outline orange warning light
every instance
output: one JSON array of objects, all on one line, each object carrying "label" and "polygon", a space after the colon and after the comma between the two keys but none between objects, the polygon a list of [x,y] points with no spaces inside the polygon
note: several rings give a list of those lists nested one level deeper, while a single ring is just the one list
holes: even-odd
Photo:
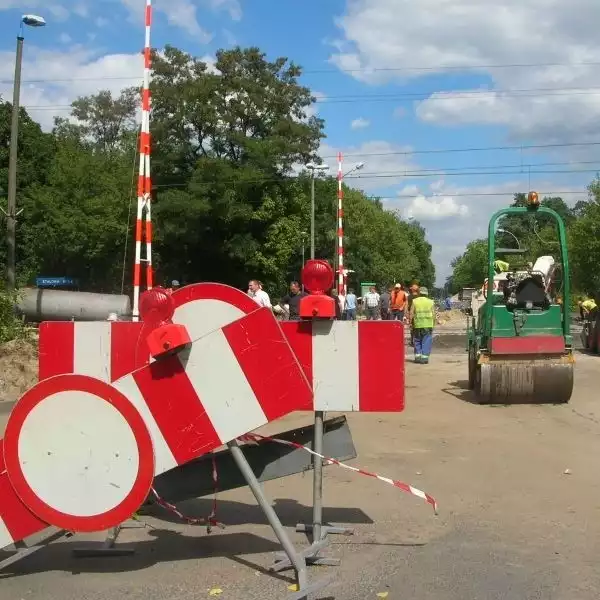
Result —
[{"label": "orange warning light", "polygon": [[539,197],[537,193],[538,192],[530,191],[527,198],[527,202],[530,208],[538,208],[540,204]]}]

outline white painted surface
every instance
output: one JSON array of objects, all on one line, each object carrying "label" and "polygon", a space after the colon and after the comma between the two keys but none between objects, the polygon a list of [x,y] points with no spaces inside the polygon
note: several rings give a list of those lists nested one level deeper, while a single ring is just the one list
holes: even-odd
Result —
[{"label": "white painted surface", "polygon": [[129,375],[112,384],[128,398],[138,411],[143,419],[150,434],[154,450],[155,464],[155,476],[178,466],[177,462],[163,436],[151,412],[132,375]]},{"label": "white painted surface", "polygon": [[8,546],[12,545],[14,541],[11,536],[6,525],[0,516],[0,550]]},{"label": "white painted surface", "polygon": [[313,325],[313,356],[312,360],[314,399],[314,409],[321,411],[359,411],[359,393],[358,321],[322,321],[314,320]]},{"label": "white painted surface", "polygon": [[126,420],[111,404],[87,392],[65,391],[48,397],[37,405],[26,418],[20,434],[18,448],[21,467],[26,480],[38,497],[51,507],[67,514],[78,516],[90,516],[104,513],[120,504],[131,491],[138,472],[139,456],[136,440]]},{"label": "white painted surface", "polygon": [[192,343],[189,353],[180,355],[180,359],[193,386],[221,441],[226,442],[267,423],[267,419],[230,346],[222,330],[220,329]]},{"label": "white painted surface", "polygon": [[111,322],[100,322],[74,323],[74,373],[91,376],[110,383],[111,355]]},{"label": "white painted surface", "polygon": [[191,339],[195,340],[211,332],[221,328],[245,316],[244,312],[238,308],[232,305],[219,300],[211,299],[202,299],[192,301],[177,308],[172,321],[177,324],[185,325],[188,330]]}]

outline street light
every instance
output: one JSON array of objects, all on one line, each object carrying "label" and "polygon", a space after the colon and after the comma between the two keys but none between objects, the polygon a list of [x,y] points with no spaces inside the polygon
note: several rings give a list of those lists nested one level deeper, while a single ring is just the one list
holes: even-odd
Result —
[{"label": "street light", "polygon": [[11,127],[11,134],[9,154],[8,197],[6,217],[7,221],[7,290],[15,290],[15,259],[16,237],[16,219],[17,215],[16,208],[17,168],[19,111],[21,80],[21,74],[24,38],[24,26],[35,27],[42,27],[46,25],[45,19],[37,15],[28,14],[21,17],[19,32],[17,39],[14,82]]},{"label": "street light", "polygon": [[512,236],[515,241],[516,241],[518,249],[520,249],[521,248],[519,239],[511,232],[508,230],[502,228],[498,228],[497,231],[499,233],[503,233]]},{"label": "street light", "polygon": [[306,168],[311,172],[311,259],[315,259],[315,172],[326,172],[330,168],[326,165],[319,165],[312,162],[306,164]]},{"label": "street light", "polygon": [[348,171],[344,174],[344,177],[348,176],[350,174],[355,171],[361,170],[365,165],[365,163],[364,162],[360,162],[355,165]]}]

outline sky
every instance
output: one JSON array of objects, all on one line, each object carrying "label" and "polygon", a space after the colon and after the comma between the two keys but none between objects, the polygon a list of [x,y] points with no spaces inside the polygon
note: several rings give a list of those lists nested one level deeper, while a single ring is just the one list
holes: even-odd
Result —
[{"label": "sky", "polygon": [[[462,253],[469,240],[484,236],[491,213],[511,202],[513,193],[534,190],[543,195],[560,195],[570,204],[587,197],[586,187],[600,168],[600,46],[596,30],[600,17],[600,2],[589,0],[381,0],[154,0],[153,47],[172,45],[210,61],[219,48],[258,46],[271,60],[283,55],[305,68],[300,82],[311,88],[317,100],[314,110],[327,124],[320,154],[335,174],[337,152],[343,152],[346,173],[361,161],[365,167],[348,175],[345,182],[383,200],[385,208],[399,211],[403,218],[417,220],[426,228],[440,285],[451,272],[450,259]],[[0,95],[11,101],[15,45],[22,13],[41,14],[49,24],[45,28],[25,30],[22,103],[47,131],[51,128],[54,116],[65,116],[73,99],[107,89],[114,91],[141,82],[145,0],[0,0]]]}]

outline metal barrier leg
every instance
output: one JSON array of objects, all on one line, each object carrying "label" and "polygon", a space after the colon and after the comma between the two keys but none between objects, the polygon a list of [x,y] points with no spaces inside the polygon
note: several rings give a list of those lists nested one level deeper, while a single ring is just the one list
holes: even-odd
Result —
[{"label": "metal barrier leg", "polygon": [[[311,525],[299,523],[296,527],[296,532],[312,533],[312,544],[303,551],[307,564],[312,565],[318,565],[337,566],[341,563],[340,559],[319,556],[319,552],[328,544],[327,538],[328,534],[353,535],[354,529],[323,524],[323,459],[319,456],[313,456],[314,469],[313,478],[313,521]],[[323,454],[324,419],[326,414],[318,410],[315,414],[313,445],[313,450],[319,454]],[[274,568],[278,570],[286,568],[286,561],[284,559],[277,562]]]},{"label": "metal barrier leg", "polygon": [[49,535],[39,540],[36,544],[29,546],[23,541],[18,542],[14,544],[15,550],[13,554],[2,560],[0,560],[0,571],[17,562],[44,548],[54,541],[62,537],[70,537],[71,534],[63,530],[58,530],[54,528]]},{"label": "metal barrier leg", "polygon": [[246,459],[236,439],[227,444],[233,458],[249,486],[258,503],[284,550],[290,565],[294,568],[299,591],[293,595],[294,600],[306,600],[309,594],[318,591],[330,582],[327,580],[312,583],[309,587],[306,562],[303,553],[297,552],[275,511],[266,498],[261,486]]},{"label": "metal barrier leg", "polygon": [[145,527],[144,524],[134,520],[129,520],[118,526],[112,528],[108,530],[104,541],[98,544],[91,544],[73,549],[72,553],[74,557],[80,558],[89,557],[95,557],[110,556],[114,557],[131,555],[135,553],[135,549],[130,546],[116,545],[118,537],[122,529],[141,528]]}]

